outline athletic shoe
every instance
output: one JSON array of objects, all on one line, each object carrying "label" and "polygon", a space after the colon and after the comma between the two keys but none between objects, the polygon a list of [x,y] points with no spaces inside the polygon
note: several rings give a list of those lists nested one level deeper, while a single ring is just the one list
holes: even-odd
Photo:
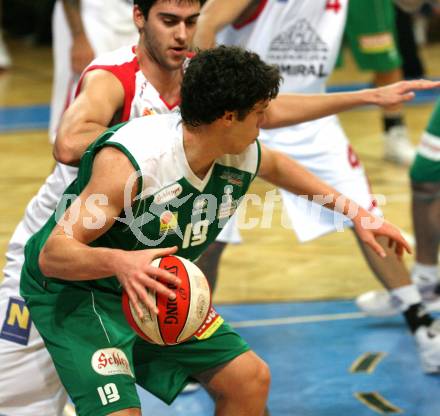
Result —
[{"label": "athletic shoe", "polygon": [[[393,296],[386,290],[381,290],[377,291],[370,291],[360,295],[354,300],[358,308],[368,316],[379,317],[384,317],[399,315],[401,312],[400,306],[401,302],[397,297]],[[433,291],[421,291],[423,301],[425,307],[428,312],[440,312],[440,300],[439,287],[437,286]]]},{"label": "athletic shoe", "polygon": [[409,166],[411,165],[415,157],[415,149],[411,143],[408,135],[407,130],[404,126],[394,126],[389,131],[384,134],[384,158],[389,161],[400,165]]},{"label": "athletic shoe", "polygon": [[378,317],[384,317],[397,315],[401,312],[399,307],[400,305],[400,301],[397,297],[391,296],[389,292],[384,290],[378,291],[370,291],[362,294],[358,296],[355,300],[357,307],[363,312],[369,316]]},{"label": "athletic shoe", "polygon": [[417,329],[414,335],[416,341],[423,370],[427,373],[440,373],[440,320],[435,320],[429,327],[423,326]]},{"label": "athletic shoe", "polygon": [[9,68],[11,65],[11,60],[7,49],[5,43],[4,45],[3,39],[0,32],[0,70]]},{"label": "athletic shoe", "polygon": [[[356,298],[355,303],[361,311],[370,316],[379,317],[393,316],[401,313],[400,304],[401,303],[399,299],[391,296],[390,292],[383,290],[378,291],[370,291],[360,295]],[[411,280],[417,287],[422,297],[426,309],[430,312],[440,311],[440,284],[437,277],[429,276],[419,273],[415,273],[414,270],[411,274]]]}]

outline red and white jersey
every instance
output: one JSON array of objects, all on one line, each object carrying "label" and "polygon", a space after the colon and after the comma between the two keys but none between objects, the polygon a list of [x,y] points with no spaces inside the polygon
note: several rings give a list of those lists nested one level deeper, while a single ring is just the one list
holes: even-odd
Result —
[{"label": "red and white jersey", "polygon": [[[23,259],[24,247],[28,239],[42,227],[54,211],[65,189],[77,176],[78,168],[57,163],[52,173],[48,177],[36,196],[34,196],[27,206],[23,220],[19,223],[9,243],[7,254],[7,261],[4,271],[5,278],[2,284],[2,290],[4,289],[7,295],[17,296],[19,292],[19,281]],[[112,73],[120,80],[125,92],[125,101],[119,118],[114,120],[114,124],[132,119],[141,116],[156,114],[179,112],[179,103],[167,103],[140,70],[133,47],[124,47],[99,56],[87,67],[84,73],[99,69],[107,70]],[[83,81],[81,77],[77,89],[77,94]]]},{"label": "red and white jersey", "polygon": [[[262,0],[258,9],[248,20],[239,26],[230,25],[218,34],[217,39],[218,44],[238,45],[258,53],[265,62],[278,66],[283,77],[280,92],[305,93],[325,93],[325,85],[328,77],[334,69],[341,43],[347,14],[348,0]],[[292,141],[292,131],[296,131],[293,140],[310,143],[310,139],[322,128],[321,123],[324,119],[282,129],[263,131],[261,136],[263,140],[269,136],[272,143],[287,144]],[[304,152],[310,152],[311,148],[303,148]]]},{"label": "red and white jersey", "polygon": [[[125,93],[125,100],[120,119],[117,122],[127,121],[133,118],[154,114],[166,114],[179,111],[179,102],[172,103],[168,103],[163,99],[155,88],[145,77],[139,67],[134,47],[123,47],[114,51],[103,54],[96,58],[91,63],[85,70],[82,76],[91,71],[98,69],[107,70],[116,76],[123,86]],[[81,89],[82,77],[77,88],[77,93]]]}]

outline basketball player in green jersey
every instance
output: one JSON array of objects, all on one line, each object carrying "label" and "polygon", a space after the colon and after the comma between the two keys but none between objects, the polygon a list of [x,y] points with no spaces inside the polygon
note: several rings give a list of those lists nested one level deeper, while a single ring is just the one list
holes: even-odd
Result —
[{"label": "basketball player in green jersey", "polygon": [[[133,304],[143,303],[155,314],[155,308],[147,298],[145,287],[164,292],[167,288],[152,277],[158,274],[165,283],[179,284],[176,277],[164,271],[159,272],[150,265],[151,259],[167,254],[175,253],[192,260],[196,259],[220,231],[222,225],[232,214],[257,173],[265,179],[292,192],[311,196],[320,194],[328,207],[349,215],[362,238],[382,257],[386,254],[375,238],[380,235],[388,237],[399,255],[409,248],[397,229],[348,200],[281,153],[262,147],[256,139],[269,102],[278,92],[280,76],[277,68],[264,64],[256,54],[233,47],[221,47],[198,54],[189,64],[182,83],[181,115],[159,115],[136,119],[108,131],[89,147],[81,161],[78,177],[67,190],[58,209],[42,229],[26,245],[26,259],[22,274],[21,291],[30,309],[33,319],[51,354],[61,378],[80,415],[141,415],[140,406],[135,387],[136,382],[169,404],[192,376],[198,379],[212,395],[216,403],[216,415],[263,415],[271,378],[267,366],[224,321],[209,336],[194,338],[182,344],[166,348],[150,344],[138,338],[125,321],[119,302],[122,288],[126,290]],[[174,225],[163,227],[162,214],[174,216]],[[151,145],[141,137],[161,138]],[[75,199],[64,214],[64,208]]]}]

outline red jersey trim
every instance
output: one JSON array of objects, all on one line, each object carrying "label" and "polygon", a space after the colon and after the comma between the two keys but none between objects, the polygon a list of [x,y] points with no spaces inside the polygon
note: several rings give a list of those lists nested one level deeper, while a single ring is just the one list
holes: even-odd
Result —
[{"label": "red jersey trim", "polygon": [[241,29],[245,26],[251,23],[257,19],[263,11],[268,1],[269,0],[262,0],[257,8],[253,14],[247,19],[243,22],[239,24],[233,24],[233,28],[237,30]]},{"label": "red jersey trim", "polygon": [[98,69],[106,70],[115,75],[122,85],[124,90],[124,103],[121,116],[119,122],[128,121],[130,116],[131,106],[135,93],[135,78],[136,74],[139,70],[139,65],[136,57],[131,61],[126,62],[120,65],[92,65],[85,70],[81,76],[75,93],[75,97],[78,95],[81,89],[84,76],[89,72]]},{"label": "red jersey trim", "polygon": [[166,106],[169,110],[172,110],[180,105],[181,100],[180,99],[175,102],[176,103],[170,104],[161,96],[159,96],[162,101]]}]

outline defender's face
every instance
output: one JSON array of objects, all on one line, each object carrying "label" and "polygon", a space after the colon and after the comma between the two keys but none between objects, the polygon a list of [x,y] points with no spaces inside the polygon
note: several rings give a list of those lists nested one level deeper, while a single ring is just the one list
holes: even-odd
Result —
[{"label": "defender's face", "polygon": [[135,9],[135,21],[140,31],[142,43],[148,55],[161,66],[168,70],[180,69],[189,51],[189,47],[195,32],[196,24],[200,11],[200,2],[191,2],[171,0],[158,0],[152,7],[149,12],[148,18],[146,21],[142,15],[137,19]]}]

